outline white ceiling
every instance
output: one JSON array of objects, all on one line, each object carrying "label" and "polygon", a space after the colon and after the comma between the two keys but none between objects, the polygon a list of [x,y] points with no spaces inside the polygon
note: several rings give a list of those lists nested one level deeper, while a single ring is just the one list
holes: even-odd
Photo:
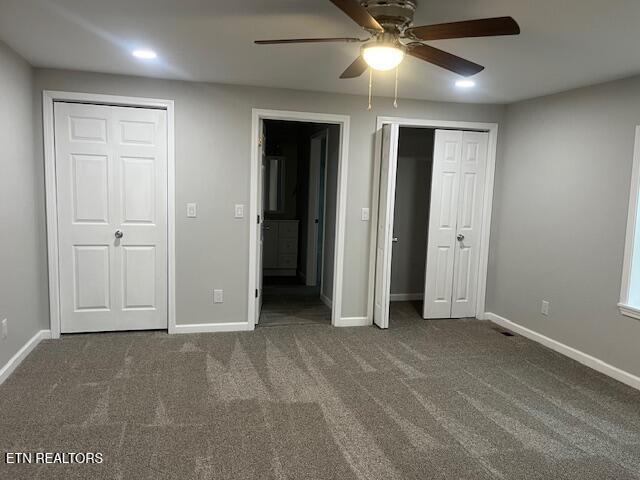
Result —
[{"label": "white ceiling", "polygon": [[[63,68],[177,79],[360,94],[367,94],[367,78],[341,80],[337,77],[358,54],[358,44],[335,44],[256,46],[251,42],[255,39],[325,36],[361,36],[360,28],[327,0],[0,0],[0,37],[35,66]],[[640,19],[640,0],[418,0],[415,25],[496,16],[511,15],[521,24],[521,36],[439,41],[431,44],[484,65],[486,70],[476,76],[477,88],[462,92],[453,86],[455,75],[410,57],[404,61],[400,71],[400,96],[406,98],[472,102],[511,102],[640,73],[639,23]],[[374,77],[374,95],[385,96],[393,95],[393,73],[384,73]],[[131,57],[130,51],[137,46],[149,46],[159,53],[158,61],[145,63]]]}]

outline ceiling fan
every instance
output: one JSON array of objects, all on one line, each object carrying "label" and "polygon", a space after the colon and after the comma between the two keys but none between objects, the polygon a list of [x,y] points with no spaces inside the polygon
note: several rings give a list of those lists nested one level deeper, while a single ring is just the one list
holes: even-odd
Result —
[{"label": "ceiling fan", "polygon": [[396,68],[407,55],[420,59],[466,77],[479,73],[485,67],[423,43],[424,41],[475,37],[516,35],[520,33],[520,27],[512,17],[501,17],[422,26],[412,26],[413,18],[417,4],[415,0],[329,0],[371,35],[365,39],[349,37],[266,40],[259,40],[254,43],[262,45],[279,44],[344,42],[361,43],[361,54],[339,77],[343,79],[359,77],[369,68],[384,71]]}]

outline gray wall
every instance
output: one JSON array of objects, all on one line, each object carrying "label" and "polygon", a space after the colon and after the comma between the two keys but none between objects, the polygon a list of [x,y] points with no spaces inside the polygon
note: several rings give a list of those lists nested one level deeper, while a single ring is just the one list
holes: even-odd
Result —
[{"label": "gray wall", "polygon": [[33,81],[31,67],[16,54],[0,42],[0,252],[0,319],[8,318],[8,338],[0,341],[0,368],[4,365],[39,329],[49,329],[46,257],[43,166],[41,157],[34,155]]},{"label": "gray wall", "polygon": [[393,247],[391,279],[391,294],[424,294],[424,289],[428,226],[434,139],[435,131],[431,129],[409,128],[400,128],[396,182],[394,221],[394,236],[399,240]]},{"label": "gray wall", "polygon": [[327,153],[325,196],[325,220],[323,249],[322,292],[328,299],[333,300],[333,282],[335,250],[336,214],[338,179],[338,173],[340,146],[340,127],[333,125],[329,127]]},{"label": "gray wall", "polygon": [[[3,147],[0,181],[2,225],[2,270],[10,273],[0,280],[0,316],[10,318],[10,342],[1,342],[0,363],[4,363],[36,331],[47,326],[41,111],[41,90],[48,89],[175,99],[176,103],[177,203],[177,307],[179,323],[242,321],[246,318],[248,220],[233,220],[233,204],[248,203],[251,107],[347,114],[351,116],[343,316],[366,315],[370,223],[360,221],[360,208],[370,205],[372,182],[372,155],[376,115],[492,122],[501,123],[486,309],[631,372],[640,375],[640,321],[621,316],[615,308],[619,293],[635,124],[640,124],[640,78],[621,81],[511,105],[507,111],[501,106],[402,101],[396,111],[388,98],[375,98],[375,109],[368,113],[364,97],[274,89],[180,82],[47,69],[36,69],[31,100],[27,94],[31,86],[30,68],[4,46],[0,46],[0,92],[4,107],[0,113],[0,140]],[[189,222],[180,213],[187,201],[199,201],[199,219]],[[211,289],[225,288],[225,304],[212,305]],[[542,298],[552,302],[549,318],[538,314]],[[36,139],[36,159],[32,154],[32,134]],[[32,99],[36,127],[32,129]]]},{"label": "gray wall", "polygon": [[[176,117],[176,265],[177,323],[198,323],[244,321],[247,316],[249,219],[233,219],[234,203],[249,203],[251,108],[260,108],[345,114],[351,117],[346,228],[343,317],[366,316],[368,287],[370,222],[361,222],[361,207],[370,206],[371,195],[374,133],[377,115],[394,115],[407,117],[494,122],[502,122],[504,106],[442,103],[402,100],[397,110],[393,109],[389,98],[375,98],[373,111],[367,111],[366,97],[275,89],[173,81],[60,70],[36,69],[34,96],[39,116],[41,93],[43,89],[175,99]],[[196,221],[184,217],[184,204],[191,201],[200,203]],[[226,303],[213,305],[212,288],[224,288]],[[40,122],[36,129],[40,139]],[[39,139],[38,152],[43,150]]]},{"label": "gray wall", "polygon": [[[497,166],[488,286],[487,310],[591,355],[636,375],[640,375],[640,321],[620,315],[616,306],[619,299],[635,129],[640,122],[640,77],[572,91],[509,106],[501,139],[503,151]],[[540,304],[543,299],[550,301],[550,316],[540,315]]]}]

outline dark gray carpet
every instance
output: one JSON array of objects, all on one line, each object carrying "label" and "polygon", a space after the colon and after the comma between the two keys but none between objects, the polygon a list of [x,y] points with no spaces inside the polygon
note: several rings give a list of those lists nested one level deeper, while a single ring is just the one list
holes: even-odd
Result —
[{"label": "dark gray carpet", "polygon": [[264,328],[244,333],[181,335],[170,336],[160,332],[76,335],[42,343],[0,388],[0,450],[5,451],[103,452],[105,461],[102,465],[6,465],[0,461],[0,478],[241,479],[342,479],[346,480],[453,479],[640,479],[640,393],[525,339],[501,335],[489,323],[474,321],[422,321],[410,304],[394,305],[391,329],[361,328],[340,329],[319,325]]}]

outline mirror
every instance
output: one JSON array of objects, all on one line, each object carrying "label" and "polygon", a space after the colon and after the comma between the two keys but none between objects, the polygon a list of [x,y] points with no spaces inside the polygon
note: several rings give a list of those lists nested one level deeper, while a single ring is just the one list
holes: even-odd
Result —
[{"label": "mirror", "polygon": [[285,194],[285,158],[278,156],[266,156],[263,175],[264,181],[264,208],[265,212],[274,213],[284,212]]}]

